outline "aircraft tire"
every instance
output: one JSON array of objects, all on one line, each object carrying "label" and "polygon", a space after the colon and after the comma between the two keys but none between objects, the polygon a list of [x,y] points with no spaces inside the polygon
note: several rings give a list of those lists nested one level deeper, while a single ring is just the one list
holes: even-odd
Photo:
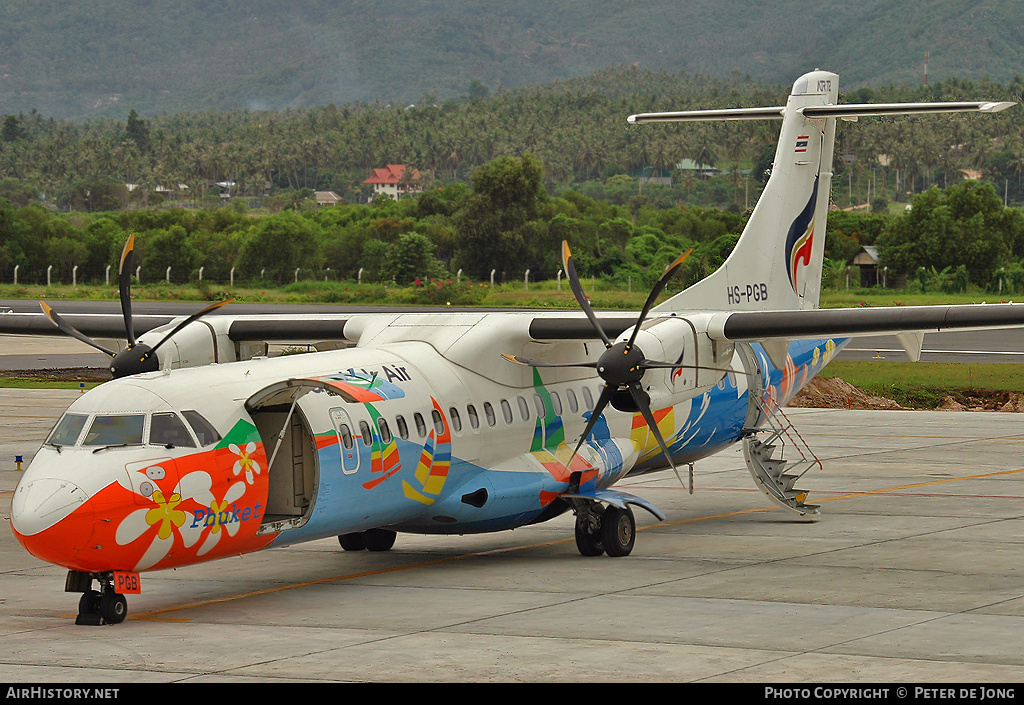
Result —
[{"label": "aircraft tire", "polygon": [[370,529],[363,532],[363,539],[367,550],[372,551],[386,551],[391,549],[395,542],[397,534],[393,531],[384,529],[376,528],[378,529]]},{"label": "aircraft tire", "polygon": [[107,592],[100,597],[98,610],[101,617],[107,624],[117,624],[123,621],[127,615],[127,600],[123,595],[112,592]]},{"label": "aircraft tire", "polygon": [[353,551],[364,550],[366,547],[364,539],[364,534],[360,532],[346,534],[340,535],[339,534],[338,539],[341,546],[345,551]]},{"label": "aircraft tire", "polygon": [[579,553],[583,556],[589,557],[602,555],[604,551],[600,530],[590,531],[590,522],[577,515],[575,527],[575,535],[576,543]]},{"label": "aircraft tire", "polygon": [[82,594],[79,602],[79,606],[78,610],[80,615],[88,615],[98,613],[100,598],[100,593],[96,590],[90,589]]},{"label": "aircraft tire", "polygon": [[613,506],[609,506],[602,515],[601,528],[602,543],[607,554],[612,557],[628,556],[633,548],[635,540],[635,522],[632,512],[628,507],[623,509]]}]

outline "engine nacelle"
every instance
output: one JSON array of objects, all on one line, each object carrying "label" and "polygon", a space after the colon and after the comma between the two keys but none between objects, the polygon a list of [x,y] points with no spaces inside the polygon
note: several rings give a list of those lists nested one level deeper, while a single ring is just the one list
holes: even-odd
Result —
[{"label": "engine nacelle", "polygon": [[[246,358],[240,357],[238,347],[227,335],[231,321],[228,317],[214,317],[194,321],[176,333],[155,351],[159,361],[159,369],[173,369],[202,366],[214,363],[224,363]],[[152,329],[141,336],[138,342],[153,346],[160,342],[180,322],[176,320],[165,325]],[[266,346],[261,344],[265,352]]]},{"label": "engine nacelle", "polygon": [[[710,340],[706,334],[707,326],[702,317],[664,316],[645,323],[636,338],[635,345],[641,350],[647,360],[682,364],[680,368],[650,368],[646,372],[641,382],[652,398],[655,407],[678,402],[669,400],[675,397],[693,397],[708,391],[724,377],[733,355],[733,344]],[[628,340],[631,330],[621,335],[620,340]]]}]

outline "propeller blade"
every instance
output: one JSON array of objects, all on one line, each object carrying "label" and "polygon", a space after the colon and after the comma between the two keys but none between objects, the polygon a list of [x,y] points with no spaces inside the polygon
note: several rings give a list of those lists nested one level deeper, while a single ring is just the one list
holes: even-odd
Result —
[{"label": "propeller blade", "polygon": [[563,363],[552,363],[537,361],[506,354],[501,355],[505,359],[518,364],[533,367],[546,367],[557,368],[562,367],[564,368],[573,367],[596,368],[597,362]]},{"label": "propeller blade", "polygon": [[563,265],[572,291],[578,303],[605,344],[607,349],[612,346],[612,342],[603,330],[586,297],[579,280],[568,243],[563,240],[562,247]]},{"label": "propeller blade", "polygon": [[134,247],[135,234],[130,234],[122,252],[119,264],[118,277],[121,306],[126,328],[126,337],[129,347],[134,347],[137,343],[133,329],[130,292],[131,263]]},{"label": "propeller blade", "polygon": [[606,405],[609,403],[614,391],[612,387],[605,385],[599,397],[586,427],[569,459],[565,464],[568,467],[593,429]]},{"label": "propeller blade", "polygon": [[628,387],[633,398],[645,419],[646,423],[658,442],[669,463],[674,471],[678,471],[667,446],[663,438],[652,413],[649,402],[650,397],[643,389],[639,382],[631,382]]},{"label": "propeller blade", "polygon": [[44,302],[40,301],[40,305],[44,314],[60,331],[112,357],[116,356],[116,353],[100,345],[86,336],[62,319],[49,305]]},{"label": "propeller blade", "polygon": [[659,279],[650,293],[645,303],[629,340],[626,346],[626,350],[631,350],[641,326],[653,305],[666,286],[669,280],[683,263],[687,260],[693,250],[693,247],[680,256],[670,265]]},{"label": "propeller blade", "polygon": [[227,304],[232,303],[235,299],[231,299],[223,301],[216,302],[193,314],[176,326],[158,342],[143,356],[143,360],[153,355],[160,346],[189,324],[210,312]]}]

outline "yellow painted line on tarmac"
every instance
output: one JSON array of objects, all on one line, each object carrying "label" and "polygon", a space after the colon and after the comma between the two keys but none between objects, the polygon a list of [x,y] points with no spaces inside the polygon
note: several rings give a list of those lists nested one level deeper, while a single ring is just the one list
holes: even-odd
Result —
[{"label": "yellow painted line on tarmac", "polygon": [[[564,542],[565,540],[514,547],[507,547],[490,551],[469,553],[456,556],[367,571],[360,572],[289,584],[232,595],[193,602],[168,608],[153,610],[129,616],[128,619],[155,619],[160,615],[179,611],[272,594],[289,590],[385,574],[412,569],[444,564],[473,557]],[[187,619],[174,621],[192,621]]]},{"label": "yellow painted line on tarmac", "polygon": [[960,440],[987,440],[1024,441],[1024,434],[1020,434],[1004,436],[962,436],[940,435],[912,434],[900,434],[834,433],[802,432],[801,436],[812,436],[854,438],[884,438],[888,439],[905,438],[939,439]]},{"label": "yellow painted line on tarmac", "polygon": [[[965,476],[953,477],[880,489],[849,493],[827,497],[815,496],[814,502],[818,503],[893,493],[930,486],[1010,475],[1024,472],[1024,468],[1014,470]],[[774,504],[763,507],[691,518],[670,522],[666,522],[636,529],[639,531],[660,526],[671,526],[723,518],[773,510],[782,509]]]},{"label": "yellow painted line on tarmac", "polygon": [[[575,538],[566,538],[552,541],[499,548],[379,569],[359,572],[289,584],[194,602],[130,615],[127,619],[162,621],[187,622],[192,620],[185,618],[173,618],[161,616],[176,612],[308,587],[432,566],[441,565],[471,558],[554,545],[570,542]],[[950,483],[1006,476],[1024,472],[1024,468],[1013,470],[947,478],[868,491],[847,493],[830,497],[815,498],[815,502],[823,502],[852,499]],[[637,527],[639,531],[665,526],[675,526],[780,509],[775,504],[763,507],[701,516],[670,522],[663,522],[645,527]]]},{"label": "yellow painted line on tarmac", "polygon": [[855,498],[865,496],[884,494],[912,489],[949,483],[990,478],[1015,474],[1024,472],[1024,468],[1021,469],[947,478],[911,484],[889,488],[844,494],[814,500],[821,502]]}]

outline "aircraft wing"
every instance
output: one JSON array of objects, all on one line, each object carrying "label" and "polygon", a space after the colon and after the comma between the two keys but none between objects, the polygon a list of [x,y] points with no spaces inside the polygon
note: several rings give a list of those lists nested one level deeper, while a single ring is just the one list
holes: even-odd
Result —
[{"label": "aircraft wing", "polygon": [[[209,317],[205,320],[227,321],[227,335],[233,341],[294,342],[312,340],[357,340],[359,335],[350,328],[346,336],[346,324],[353,320],[377,316],[393,318],[397,315],[421,313],[416,308],[384,314],[370,313],[318,314],[236,314],[224,313]],[[533,319],[529,327],[529,337],[540,340],[590,340],[598,337],[588,320],[575,312],[545,312]],[[124,319],[120,314],[63,314],[62,318],[85,335],[96,338],[121,339],[125,337]],[[47,317],[39,313],[7,313],[0,313],[0,335],[62,335]],[[136,336],[181,319],[183,315],[135,315],[132,321]],[[637,315],[604,313],[598,316],[603,327],[610,335],[617,336],[636,323]],[[457,316],[459,312],[432,314]]]},{"label": "aircraft wing", "polygon": [[[96,338],[121,339],[125,338],[125,323],[121,314],[66,314],[61,317],[86,335]],[[31,335],[53,336],[62,334],[47,317],[40,313],[0,312],[0,334]],[[133,331],[139,336],[152,329],[166,324],[179,317],[167,315],[144,315],[133,317]]]},{"label": "aircraft wing", "polygon": [[843,337],[917,331],[934,331],[954,329],[1011,327],[1024,325],[1024,304],[974,304],[970,305],[947,305],[771,311],[750,311],[728,312],[714,315],[708,333],[714,339],[737,341],[757,341],[767,338],[798,338]]},{"label": "aircraft wing", "polygon": [[[344,327],[351,315],[331,314],[248,314],[235,316],[228,315],[211,317],[207,319],[228,319],[228,337],[235,342],[257,340],[271,342],[309,340],[344,339]],[[121,314],[63,314],[62,319],[87,336],[95,338],[120,339],[125,338],[125,323]],[[62,335],[45,315],[34,313],[10,313],[0,313],[0,334],[31,335]],[[170,315],[138,315],[133,317],[132,326],[137,337],[149,331],[186,317]]]},{"label": "aircraft wing", "polygon": [[833,337],[852,337],[883,334],[895,334],[912,360],[919,360],[924,333],[946,330],[998,328],[1024,326],[1024,304],[994,304],[948,305],[773,311],[739,311],[713,314],[708,327],[708,335],[714,340],[756,342],[762,343],[775,364],[779,356],[784,362],[788,340]]},{"label": "aircraft wing", "polygon": [[[956,329],[1024,326],[1024,304],[972,304],[890,307],[762,311],[725,311],[712,314],[708,335],[714,339],[730,341],[758,341],[770,338],[794,339]],[[223,314],[206,319],[228,319],[227,334],[232,341],[264,340],[269,341],[321,340],[332,339],[356,341],[357,336],[346,334],[346,325],[353,319],[379,315],[392,317],[413,311],[390,314]],[[588,319],[573,313],[546,312],[531,318],[528,337],[538,340],[589,340],[598,338]],[[124,338],[124,320],[117,314],[67,314],[62,317],[86,335],[109,338]],[[61,334],[44,315],[31,313],[0,313],[0,334],[55,335]],[[614,338],[636,324],[637,317],[629,314],[602,313],[597,315],[605,331]],[[137,336],[183,317],[169,315],[143,315],[134,317],[133,325]]]}]

